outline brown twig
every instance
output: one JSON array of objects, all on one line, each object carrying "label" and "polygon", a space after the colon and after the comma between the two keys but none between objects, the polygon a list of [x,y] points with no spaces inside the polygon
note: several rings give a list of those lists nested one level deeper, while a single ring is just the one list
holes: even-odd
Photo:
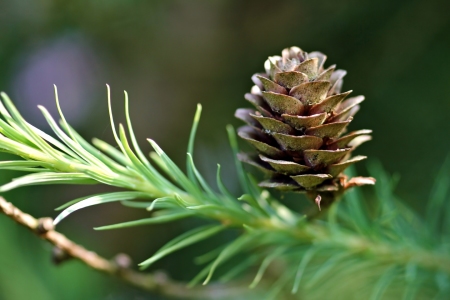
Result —
[{"label": "brown twig", "polygon": [[130,268],[126,258],[122,255],[116,256],[115,261],[110,261],[87,249],[75,243],[62,234],[54,230],[53,223],[51,218],[45,218],[37,219],[30,215],[23,212],[11,203],[7,202],[4,198],[0,197],[0,211],[21,225],[29,229],[38,236],[54,245],[60,253],[64,253],[67,257],[78,259],[89,267],[98,271],[117,277],[126,282],[141,289],[158,293],[162,295],[173,297],[200,299],[212,298],[216,299],[221,298],[230,298],[236,295],[243,295],[249,290],[242,285],[236,285],[213,284],[202,287],[187,288],[185,283],[178,282],[171,280],[164,272],[156,272],[152,274],[146,274],[135,271]]}]

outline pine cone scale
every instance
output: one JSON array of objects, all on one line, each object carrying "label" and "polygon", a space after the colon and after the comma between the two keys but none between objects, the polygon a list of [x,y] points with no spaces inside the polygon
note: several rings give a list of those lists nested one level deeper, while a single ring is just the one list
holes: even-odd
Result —
[{"label": "pine cone scale", "polygon": [[337,163],[350,151],[350,147],[346,149],[330,150],[304,150],[304,157],[306,165],[312,168],[316,169],[320,169],[327,166]]},{"label": "pine cone scale", "polygon": [[327,113],[320,113],[322,114],[318,114],[307,116],[299,116],[283,114],[281,116],[284,121],[299,131],[303,131],[308,128],[315,127],[322,125],[328,116]]},{"label": "pine cone scale", "polygon": [[327,139],[339,137],[351,121],[351,119],[348,120],[343,122],[339,122],[329,123],[313,127],[308,128],[305,132],[306,135],[310,135],[322,138],[322,139],[329,138]]},{"label": "pine cone scale", "polygon": [[325,181],[332,178],[333,177],[329,174],[308,174],[304,175],[300,175],[292,176],[290,177],[295,180],[299,185],[306,189],[312,188],[323,183]]},{"label": "pine cone scale", "polygon": [[307,135],[297,136],[289,135],[278,133],[271,133],[283,150],[290,151],[299,152],[299,153],[305,150],[312,149],[319,149],[323,143],[323,139],[313,136]]},{"label": "pine cone scale", "polygon": [[300,72],[305,74],[309,79],[313,78],[317,76],[318,66],[318,58],[312,58],[310,59],[305,61],[294,68],[294,71]]},{"label": "pine cone scale", "polygon": [[302,174],[310,170],[311,168],[307,166],[299,164],[294,162],[281,160],[274,160],[261,155],[259,155],[260,159],[265,162],[269,163],[270,166],[278,172],[285,175],[295,175]]},{"label": "pine cone scale", "polygon": [[261,84],[265,91],[266,91],[272,92],[280,94],[284,94],[286,95],[288,93],[286,89],[282,86],[262,76],[257,75],[256,77],[258,78],[261,83]]},{"label": "pine cone scale", "polygon": [[282,94],[275,93],[271,92],[262,92],[263,97],[266,101],[272,110],[280,114],[287,114],[296,115],[300,114],[304,112],[304,105],[297,98]]},{"label": "pine cone scale", "polygon": [[265,117],[250,113],[249,115],[257,121],[263,127],[265,131],[269,133],[274,132],[291,135],[290,134],[295,134],[295,130],[289,125],[281,121],[279,121],[273,118]]},{"label": "pine cone scale", "polygon": [[292,71],[288,72],[276,73],[274,76],[274,80],[284,87],[290,89],[301,84],[305,82],[308,82],[308,77],[306,74],[299,72],[295,71]]},{"label": "pine cone scale", "polygon": [[291,97],[292,96],[300,100],[305,105],[310,106],[319,103],[326,98],[327,93],[330,87],[330,82],[326,81],[314,81],[310,82],[303,83],[291,89],[289,93]]},{"label": "pine cone scale", "polygon": [[349,91],[344,93],[330,96],[325,99],[321,102],[317,104],[312,106],[309,111],[310,114],[316,114],[326,112],[326,113],[330,113],[353,91]]}]

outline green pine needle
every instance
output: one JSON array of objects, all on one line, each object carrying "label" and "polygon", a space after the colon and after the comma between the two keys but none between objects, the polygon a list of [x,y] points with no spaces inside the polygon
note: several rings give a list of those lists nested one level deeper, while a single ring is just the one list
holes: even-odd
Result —
[{"label": "green pine needle", "polygon": [[132,221],[121,223],[105,226],[97,227],[93,229],[98,230],[106,230],[123,228],[139,226],[153,224],[158,224],[165,223],[181,219],[188,217],[194,216],[193,213],[181,211],[181,212],[158,216],[149,218]]}]

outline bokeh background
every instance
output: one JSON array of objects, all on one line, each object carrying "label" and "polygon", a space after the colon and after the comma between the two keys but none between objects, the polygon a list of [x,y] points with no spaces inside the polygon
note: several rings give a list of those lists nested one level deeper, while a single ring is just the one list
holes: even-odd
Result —
[{"label": "bokeh background", "polygon": [[[178,164],[183,165],[190,126],[197,102],[204,105],[197,141],[196,154],[198,167],[210,178],[214,176],[216,163],[222,163],[227,186],[238,193],[225,131],[226,124],[241,125],[233,116],[235,108],[250,106],[242,97],[251,87],[250,75],[262,70],[266,56],[278,54],[285,47],[296,45],[307,51],[318,50],[328,55],[327,66],[334,63],[349,72],[344,81],[344,90],[354,89],[354,95],[362,94],[367,97],[351,126],[352,130],[363,128],[374,129],[374,140],[357,149],[359,153],[381,161],[387,171],[401,175],[396,193],[420,213],[439,167],[449,152],[450,66],[450,19],[443,0],[414,1],[370,0],[283,0],[149,1],[127,0],[91,1],[31,0],[0,1],[0,89],[8,93],[31,124],[49,130],[36,106],[42,104],[55,114],[53,84],[58,86],[62,108],[71,124],[86,138],[98,137],[112,143],[111,129],[108,125],[105,82],[111,85],[116,121],[123,121],[123,90],[127,90],[131,100],[131,113],[137,137],[146,151],[151,149],[144,140],[148,137],[154,138]],[[50,262],[51,247],[0,214],[0,299],[162,299],[134,289],[74,262],[55,267]],[[128,253],[137,263],[145,259],[172,237],[195,225],[195,221],[185,221],[162,226],[95,232],[92,227],[144,217],[146,213],[112,204],[79,211],[60,224],[58,229],[74,240],[108,257],[120,252]],[[77,187],[56,186],[22,189],[2,195],[23,210],[37,217],[56,216],[54,208],[74,198],[107,190],[101,186]],[[198,268],[191,261],[199,248],[191,247],[156,264],[155,269],[167,269],[173,278],[189,280]],[[19,174],[1,171],[0,180],[3,184]],[[358,169],[365,172],[364,163]]]}]

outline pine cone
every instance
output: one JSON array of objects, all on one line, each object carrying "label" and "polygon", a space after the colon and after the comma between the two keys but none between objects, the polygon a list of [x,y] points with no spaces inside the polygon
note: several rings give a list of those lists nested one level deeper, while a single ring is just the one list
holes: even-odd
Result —
[{"label": "pine cone", "polygon": [[248,124],[238,129],[238,135],[256,148],[259,155],[240,154],[239,159],[269,172],[271,178],[259,184],[264,187],[307,192],[314,198],[320,194],[338,192],[355,185],[373,184],[375,179],[356,177],[349,181],[342,173],[347,167],[366,158],[364,155],[351,158],[351,154],[356,147],[371,139],[371,130],[358,130],[341,137],[359,109],[359,105],[364,99],[363,95],[345,99],[352,91],[341,93],[341,89],[346,70],[335,70],[335,64],[324,70],[325,55],[319,52],[306,53],[296,46],[282,50],[282,56],[271,56],[265,63],[266,73],[256,74],[251,78],[256,85],[244,97],[256,107],[256,111],[252,109],[238,109],[234,115]]}]

